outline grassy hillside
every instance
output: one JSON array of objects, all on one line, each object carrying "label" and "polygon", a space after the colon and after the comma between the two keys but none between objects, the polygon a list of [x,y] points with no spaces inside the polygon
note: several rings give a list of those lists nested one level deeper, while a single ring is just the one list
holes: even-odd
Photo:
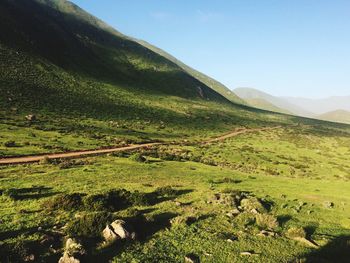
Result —
[{"label": "grassy hillside", "polygon": [[173,62],[179,66],[191,75],[206,85],[226,98],[232,102],[241,104],[245,104],[244,100],[240,98],[233,92],[228,88],[221,83],[216,80],[211,78],[196,70],[186,65],[174,57],[162,50],[146,42],[141,40],[137,40],[139,43],[152,50],[157,53]]},{"label": "grassy hillside", "polygon": [[[0,3],[0,51],[0,156],[21,155],[40,153],[59,152],[68,150],[87,149],[158,140],[168,141],[181,140],[197,141],[239,127],[255,127],[281,125],[293,125],[296,121],[300,123],[320,125],[316,122],[262,111],[233,103],[237,98],[217,82],[191,69],[166,53],[145,43],[141,44],[123,35],[73,4],[64,0],[23,0],[15,1],[5,0]],[[329,129],[340,129],[342,125],[329,125]],[[35,115],[35,120],[26,120],[26,115]]]},{"label": "grassy hillside", "polygon": [[[227,131],[235,126],[268,125],[279,120],[287,123],[282,117],[265,114],[234,104],[206,85],[208,80],[201,82],[203,76],[195,77],[173,62],[116,31],[69,2],[63,0],[51,1],[22,0],[18,1],[5,0],[0,2],[0,29],[2,33],[0,37],[0,114],[2,131],[0,154],[5,155],[58,151],[80,148],[94,148],[104,145],[114,145],[124,141],[170,140],[189,137],[206,137],[211,134]],[[13,130],[20,134],[16,139],[16,147],[8,148],[5,143],[12,140]],[[63,143],[62,138],[67,134],[72,136],[70,145]],[[36,121],[26,121],[25,116],[29,114],[36,114]]]},{"label": "grassy hillside", "polygon": [[[200,98],[218,100],[222,100],[221,96],[185,72],[179,67],[168,60],[111,29],[95,18],[89,15],[74,5],[63,0],[57,1],[25,1],[6,1],[1,2],[1,29],[3,33],[0,39],[1,43],[10,48],[38,56],[72,74],[77,74],[90,79],[137,89],[142,89],[150,93],[173,95],[188,98]],[[200,95],[199,89],[203,89]]]},{"label": "grassy hillside", "polygon": [[330,112],[317,116],[317,119],[332,121],[336,122],[345,123],[350,123],[350,112],[343,110],[338,110]]},{"label": "grassy hillside", "polygon": [[280,108],[265,100],[261,98],[250,98],[252,99],[247,98],[245,100],[247,104],[253,107],[265,110],[270,111],[282,113],[289,114],[293,114],[287,110],[283,109]]}]

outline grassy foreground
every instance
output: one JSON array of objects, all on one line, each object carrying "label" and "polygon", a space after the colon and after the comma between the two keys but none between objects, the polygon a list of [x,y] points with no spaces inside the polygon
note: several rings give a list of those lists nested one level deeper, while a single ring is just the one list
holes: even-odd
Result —
[{"label": "grassy foreground", "polygon": [[[73,236],[82,242],[89,255],[88,261],[100,260],[118,262],[183,262],[186,255],[193,255],[200,258],[200,262],[347,262],[349,255],[350,225],[350,191],[349,174],[350,162],[348,156],[350,152],[349,136],[328,136],[298,134],[282,129],[243,135],[222,142],[208,145],[176,146],[142,152],[147,161],[134,155],[122,154],[45,164],[1,167],[0,187],[2,194],[0,203],[2,260],[20,261],[33,254],[38,262],[56,262],[61,255],[65,236]],[[78,206],[66,209],[58,206],[50,210],[48,203],[57,202],[57,195],[79,193],[89,196],[121,188],[137,194],[134,202],[110,211],[97,203],[87,209]],[[90,216],[105,212],[112,218],[122,218],[133,224],[139,237],[134,241],[121,242],[100,248],[101,234],[95,229],[103,229],[106,225],[90,225],[84,216]],[[233,196],[239,199],[250,199],[248,207],[241,202],[237,207],[229,200]],[[303,229],[305,233],[294,233],[291,229]],[[81,226],[73,231],[71,226],[78,222]],[[302,242],[292,235],[304,235]],[[263,236],[261,230],[267,231]]]}]

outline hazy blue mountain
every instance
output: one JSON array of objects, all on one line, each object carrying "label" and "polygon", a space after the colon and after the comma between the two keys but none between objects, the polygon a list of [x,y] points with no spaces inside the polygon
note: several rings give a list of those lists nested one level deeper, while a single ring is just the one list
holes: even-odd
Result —
[{"label": "hazy blue mountain", "polygon": [[[256,89],[250,88],[238,88],[234,90],[234,93],[244,100],[249,104],[253,106],[259,107],[259,105],[252,105],[252,101],[258,101],[256,100],[264,101],[269,104],[271,104],[275,107],[281,110],[278,112],[286,113],[290,113],[296,115],[310,117],[314,115],[313,113],[308,111],[302,107],[301,107],[290,102],[287,99],[274,96]],[[265,103],[260,103],[261,109],[272,110],[271,106],[268,108],[261,106]]]},{"label": "hazy blue mountain", "polygon": [[297,106],[301,107],[306,110],[314,113],[318,115],[329,112],[333,111],[340,110],[350,111],[350,96],[333,96],[335,97],[331,97],[320,99],[313,99],[294,97],[286,97],[282,99],[284,99],[288,101],[288,102]]}]

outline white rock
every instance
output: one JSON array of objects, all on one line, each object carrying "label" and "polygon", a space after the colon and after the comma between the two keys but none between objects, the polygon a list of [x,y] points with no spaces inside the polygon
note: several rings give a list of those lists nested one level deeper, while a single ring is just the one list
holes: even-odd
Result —
[{"label": "white rock", "polygon": [[68,255],[68,253],[64,253],[64,255],[59,259],[58,263],[80,263],[80,260],[77,259]]},{"label": "white rock", "polygon": [[116,220],[109,225],[107,225],[102,234],[106,241],[113,241],[119,239],[135,239],[136,235],[131,229],[130,226],[127,226],[126,222],[122,220]]}]

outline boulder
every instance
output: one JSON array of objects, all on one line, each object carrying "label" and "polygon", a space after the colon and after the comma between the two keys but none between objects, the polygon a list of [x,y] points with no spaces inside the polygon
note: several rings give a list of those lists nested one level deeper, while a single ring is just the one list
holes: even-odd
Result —
[{"label": "boulder", "polygon": [[80,260],[73,257],[74,256],[69,256],[68,253],[65,252],[63,256],[60,258],[58,263],[80,263]]},{"label": "boulder", "polygon": [[185,262],[192,263],[200,263],[200,260],[198,256],[193,254],[189,254],[185,256]]},{"label": "boulder", "polygon": [[103,236],[106,241],[114,241],[118,239],[127,239],[131,240],[135,239],[136,235],[136,234],[132,229],[132,227],[127,225],[125,221],[121,220],[115,220],[115,221],[111,223],[112,224],[106,226],[102,233]]},{"label": "boulder", "polygon": [[59,263],[80,263],[80,259],[78,259],[86,254],[86,253],[81,244],[80,244],[75,240],[71,238],[68,238],[65,245],[64,252],[63,256],[59,259]]},{"label": "boulder", "polygon": [[334,203],[329,201],[325,201],[327,202],[324,202],[324,207],[326,208],[330,208],[328,209],[334,208]]},{"label": "boulder", "polygon": [[31,121],[35,121],[36,119],[36,115],[30,114],[31,115],[26,115],[25,118],[26,120]]}]

